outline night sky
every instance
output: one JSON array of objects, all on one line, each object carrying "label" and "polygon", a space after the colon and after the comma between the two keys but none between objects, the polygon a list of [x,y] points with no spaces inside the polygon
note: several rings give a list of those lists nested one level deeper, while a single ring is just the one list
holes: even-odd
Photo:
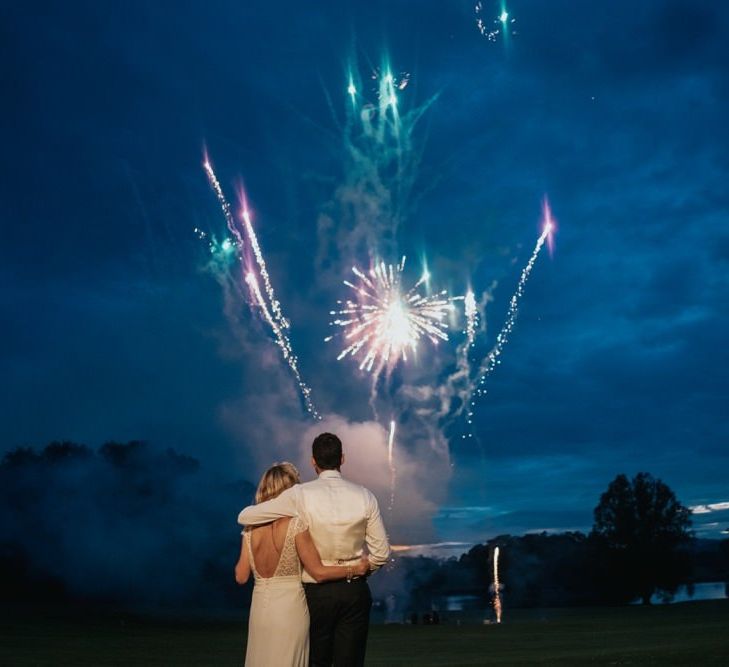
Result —
[{"label": "night sky", "polygon": [[[371,485],[387,505],[386,424],[398,420],[398,495],[390,520],[394,541],[476,541],[504,532],[588,529],[600,494],[617,473],[649,472],[666,482],[686,506],[720,504],[693,516],[697,535],[716,538],[729,528],[729,353],[729,122],[729,4],[712,2],[511,2],[512,34],[490,41],[478,32],[473,2],[80,2],[6,3],[0,20],[4,157],[0,182],[1,450],[66,438],[93,446],[138,438],[194,456],[210,469],[255,481],[266,465],[283,457],[302,463],[312,435],[321,429],[303,411],[290,373],[255,310],[225,299],[195,228],[220,236],[225,223],[201,166],[205,146],[230,200],[244,183],[275,289],[291,324],[292,342],[327,428],[341,432],[351,461],[344,472]],[[553,255],[542,251],[527,286],[515,330],[476,410],[473,439],[461,439],[462,424],[438,421],[414,398],[416,388],[440,387],[451,369],[463,321],[452,327],[452,341],[435,349],[428,344],[381,389],[377,423],[368,404],[370,382],[351,361],[336,362],[337,343],[324,344],[329,317],[351,265],[369,258],[331,251],[327,238],[339,228],[346,171],[342,135],[350,67],[365,81],[385,62],[411,78],[399,101],[403,112],[434,99],[413,131],[412,185],[394,241],[415,277],[426,258],[434,286],[454,293],[491,291],[478,352],[488,351],[540,230],[541,201],[547,195],[559,226]],[[501,7],[485,0],[481,15],[491,25]]]}]

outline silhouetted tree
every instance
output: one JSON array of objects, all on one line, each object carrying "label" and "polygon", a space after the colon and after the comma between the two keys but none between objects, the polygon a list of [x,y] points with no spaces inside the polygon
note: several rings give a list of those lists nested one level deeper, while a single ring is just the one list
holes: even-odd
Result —
[{"label": "silhouetted tree", "polygon": [[628,601],[637,597],[641,598],[644,604],[649,604],[654,592],[659,591],[668,597],[672,596],[680,584],[686,581],[690,571],[690,558],[687,548],[692,539],[690,511],[678,501],[673,491],[662,481],[642,472],[630,480],[623,474],[617,476],[610,484],[594,511],[594,524],[592,536],[604,549],[605,556],[606,582],[611,588],[616,601]]}]

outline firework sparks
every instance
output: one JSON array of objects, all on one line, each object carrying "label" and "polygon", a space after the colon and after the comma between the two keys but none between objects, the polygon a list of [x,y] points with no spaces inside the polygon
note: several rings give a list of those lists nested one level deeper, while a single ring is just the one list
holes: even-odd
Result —
[{"label": "firework sparks", "polygon": [[[247,272],[245,280],[249,287],[254,298],[256,305],[260,308],[264,318],[272,329],[278,341],[282,333],[279,326],[271,313],[260,289],[257,278],[253,272]],[[288,350],[284,347],[282,351],[285,359],[288,359]]]},{"label": "firework sparks", "polygon": [[517,20],[513,18],[502,4],[502,9],[498,16],[488,23],[482,18],[483,8],[483,3],[480,1],[475,4],[476,24],[480,34],[492,42],[496,42],[500,34],[506,39],[510,34],[515,36],[514,24]]},{"label": "firework sparks", "polygon": [[203,166],[210,184],[216,195],[222,210],[226,223],[228,229],[235,239],[235,244],[241,252],[244,246],[243,238],[231,212],[231,207],[224,194],[220,183],[206,154],[204,159]]},{"label": "firework sparks", "polygon": [[[405,262],[404,256],[398,265],[379,263],[366,274],[356,266],[351,269],[358,280],[355,284],[345,279],[344,284],[355,293],[356,298],[338,302],[341,308],[330,313],[335,318],[329,324],[344,329],[343,337],[348,344],[337,357],[339,361],[347,356],[362,357],[358,368],[371,372],[376,362],[378,371],[385,367],[392,368],[400,359],[407,361],[409,351],[414,354],[418,343],[423,337],[427,338],[434,344],[448,340],[447,327],[447,315],[453,308],[453,298],[448,297],[445,290],[431,296],[426,296],[419,292],[419,288],[427,279],[427,273],[423,275],[408,292],[403,291],[402,278]],[[324,341],[330,342],[335,336],[330,335]]]},{"label": "firework sparks", "polygon": [[264,318],[272,329],[276,342],[280,349],[284,358],[294,375],[307,411],[316,419],[321,419],[314,405],[311,396],[311,389],[302,379],[298,365],[298,360],[293,351],[290,340],[286,332],[290,325],[287,319],[283,315],[279,302],[276,298],[259,244],[251,223],[250,215],[244,197],[244,205],[242,216],[250,244],[253,250],[268,299],[268,304],[264,298],[255,275],[251,270],[246,276],[246,280],[254,295],[256,303],[260,306]]},{"label": "firework sparks", "polygon": [[230,260],[236,257],[240,258],[240,254],[237,252],[241,247],[239,242],[230,237],[226,237],[220,242],[214,235],[210,235],[202,229],[195,227],[193,231],[197,238],[207,242],[209,252],[216,262],[227,265]]},{"label": "firework sparks", "polygon": [[390,420],[390,428],[388,440],[388,462],[390,473],[390,502],[389,509],[391,512],[394,506],[395,499],[396,469],[394,463],[394,441],[396,429],[396,424],[395,420]]},{"label": "firework sparks", "polygon": [[258,240],[251,222],[251,217],[249,212],[245,195],[242,195],[243,210],[241,216],[244,222],[245,228],[259,269],[274,317],[282,329],[288,329],[290,325],[288,321],[283,315],[279,302],[276,298],[269,276],[264,258],[259,245]]},{"label": "firework sparks", "polygon": [[478,325],[478,306],[473,291],[469,289],[464,298],[464,310],[466,321],[465,329],[464,332],[467,338],[466,347],[469,348],[473,345]]},{"label": "firework sparks", "polygon": [[496,617],[496,623],[501,623],[502,607],[500,593],[499,569],[498,565],[499,561],[499,555],[500,551],[498,546],[494,548],[493,561],[493,586],[494,594],[493,605]]},{"label": "firework sparks", "polygon": [[[479,397],[487,393],[485,386],[486,381],[497,365],[501,364],[500,357],[517,321],[519,305],[527,282],[541,250],[546,241],[551,248],[556,224],[552,216],[548,200],[545,198],[543,202],[543,227],[529,261],[523,269],[515,292],[511,298],[505,322],[496,338],[496,342],[482,362],[478,372],[475,387],[475,394]],[[475,400],[472,393],[467,414],[467,422],[471,426],[474,412]],[[464,438],[473,436],[470,432]]]},{"label": "firework sparks", "polygon": [[401,72],[398,76],[394,76],[388,67],[383,75],[377,67],[372,73],[371,78],[379,84],[373,89],[379,99],[384,99],[386,103],[392,100],[392,96],[395,91],[403,91],[409,84],[411,76],[409,72]]},{"label": "firework sparks", "polygon": [[[286,331],[290,326],[288,320],[284,317],[280,304],[275,295],[260,246],[251,221],[251,217],[245,196],[241,194],[242,212],[241,217],[244,227],[244,232],[252,249],[259,275],[263,279],[264,291],[261,290],[257,276],[251,266],[245,275],[245,281],[249,288],[255,306],[259,308],[263,318],[272,330],[276,343],[295,378],[306,409],[316,420],[321,418],[312,401],[310,387],[303,381],[298,365],[298,361]],[[230,205],[225,197],[222,188],[210,162],[206,156],[203,166],[211,186],[215,192],[222,209],[227,225],[235,240],[226,239],[218,246],[223,254],[229,254],[237,248],[240,252],[244,246],[244,237],[232,214]],[[238,255],[241,261],[245,261],[242,255]]]},{"label": "firework sparks", "polygon": [[254,272],[248,272],[245,279],[250,289],[256,304],[260,309],[264,319],[270,326],[275,338],[284,358],[294,375],[307,411],[316,419],[322,419],[312,401],[310,388],[302,379],[298,366],[298,359],[294,353],[289,339],[277,320],[271,311],[262,293]]}]

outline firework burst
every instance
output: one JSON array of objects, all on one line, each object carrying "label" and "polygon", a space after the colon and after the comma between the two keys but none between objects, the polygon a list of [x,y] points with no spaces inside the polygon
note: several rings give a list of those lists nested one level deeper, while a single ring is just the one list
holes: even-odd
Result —
[{"label": "firework burst", "polygon": [[[448,327],[447,316],[454,307],[454,298],[448,296],[445,290],[433,295],[424,295],[418,289],[430,278],[427,272],[406,292],[402,286],[405,256],[398,265],[378,263],[367,274],[355,266],[352,270],[357,279],[356,284],[345,279],[344,284],[354,292],[354,297],[337,303],[341,308],[330,313],[334,318],[329,325],[341,328],[346,345],[336,359],[341,360],[348,356],[360,359],[359,369],[370,372],[377,362],[377,369],[391,368],[400,360],[407,361],[408,353],[415,354],[418,342],[425,337],[436,345],[441,341],[448,341]],[[324,340],[330,342],[336,335],[331,335]]]},{"label": "firework burst", "polygon": [[517,35],[514,25],[517,19],[513,19],[502,2],[500,14],[492,20],[484,19],[484,10],[483,3],[480,1],[475,4],[476,24],[481,35],[485,37],[491,42],[496,42],[500,35],[505,39],[508,39],[510,35]]}]

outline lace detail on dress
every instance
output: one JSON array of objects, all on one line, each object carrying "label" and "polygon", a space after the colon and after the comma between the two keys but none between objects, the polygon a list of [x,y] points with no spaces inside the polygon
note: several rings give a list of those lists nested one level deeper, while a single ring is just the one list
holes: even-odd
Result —
[{"label": "lace detail on dress", "polygon": [[252,531],[247,527],[243,532],[243,538],[245,542],[247,548],[249,561],[251,569],[254,575],[254,579],[258,579],[260,577],[256,569],[252,549],[251,535]]},{"label": "lace detail on dress", "polygon": [[301,565],[296,548],[295,541],[295,536],[307,528],[305,524],[299,517],[293,517],[290,521],[288,526],[284,544],[277,567],[273,576],[275,577],[288,576],[301,576]]},{"label": "lace detail on dress", "polygon": [[292,523],[294,523],[292,529],[294,537],[299,534],[307,530],[308,529],[308,525],[303,518],[299,516],[292,517]]}]

